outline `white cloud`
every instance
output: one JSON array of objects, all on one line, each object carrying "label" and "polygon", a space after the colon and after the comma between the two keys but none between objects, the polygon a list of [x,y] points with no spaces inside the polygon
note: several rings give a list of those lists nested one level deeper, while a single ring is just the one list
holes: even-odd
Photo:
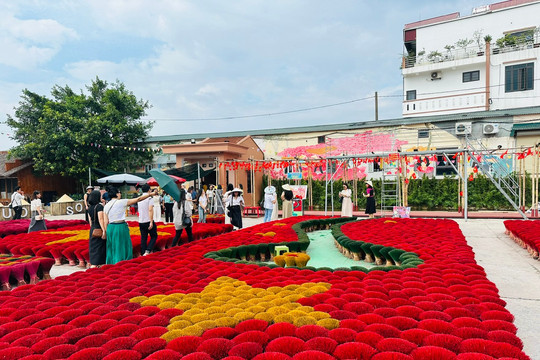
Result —
[{"label": "white cloud", "polygon": [[16,18],[12,13],[6,12],[0,12],[0,47],[2,50],[0,53],[0,64],[6,65],[20,69],[31,69],[52,59],[58,52],[65,41],[77,38],[77,33],[72,29],[67,28],[56,21],[51,19],[44,19],[34,20],[30,19],[24,20]]},{"label": "white cloud", "polygon": [[[81,89],[97,76],[110,82],[120,80],[138,97],[149,101],[153,106],[148,112],[149,119],[211,118],[280,112],[335,103],[371,96],[378,90],[380,98],[379,113],[381,119],[398,117],[401,112],[401,98],[384,95],[401,95],[402,79],[399,71],[403,24],[422,18],[444,14],[466,5],[467,0],[459,0],[458,4],[440,1],[401,2],[393,1],[383,4],[353,0],[330,2],[322,0],[236,0],[232,1],[210,0],[201,1],[185,0],[89,0],[77,2],[66,0],[33,0],[25,5],[0,6],[0,45],[4,51],[0,52],[0,74],[4,63],[25,70],[26,82],[17,81],[17,94],[23,87],[47,95],[55,84],[68,85],[75,90]],[[157,122],[152,133],[156,135],[186,132],[221,131],[372,120],[374,112],[374,101],[369,99],[341,106],[277,116],[219,121]],[[10,112],[17,101],[0,101],[0,112]],[[100,48],[101,40],[107,47]],[[36,74],[40,80],[31,79]]]}]

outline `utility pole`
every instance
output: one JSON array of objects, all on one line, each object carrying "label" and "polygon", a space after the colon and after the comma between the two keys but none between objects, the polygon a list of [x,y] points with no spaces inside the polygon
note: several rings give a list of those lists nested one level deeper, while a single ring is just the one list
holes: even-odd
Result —
[{"label": "utility pole", "polygon": [[375,92],[375,98],[374,96],[375,102],[375,121],[378,121],[378,92]]}]

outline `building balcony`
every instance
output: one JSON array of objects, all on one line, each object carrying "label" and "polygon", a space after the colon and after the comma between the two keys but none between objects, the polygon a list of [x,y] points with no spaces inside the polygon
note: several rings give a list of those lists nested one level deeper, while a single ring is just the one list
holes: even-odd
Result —
[{"label": "building balcony", "polygon": [[460,113],[466,111],[478,111],[485,110],[485,91],[478,91],[476,92],[472,92],[460,94],[439,96],[412,100],[403,101],[403,110],[402,112],[404,117],[423,116],[428,115],[445,114]]},{"label": "building balcony", "polygon": [[[407,56],[402,58],[402,72],[404,76],[420,72],[433,71],[450,67],[456,67],[485,62],[485,54],[484,50],[480,51],[478,46],[461,49],[454,49],[446,51],[436,52],[415,56]],[[491,48],[491,54],[494,55],[531,49],[540,47],[540,43],[527,42],[523,44],[510,46],[499,48],[497,47]]]}]

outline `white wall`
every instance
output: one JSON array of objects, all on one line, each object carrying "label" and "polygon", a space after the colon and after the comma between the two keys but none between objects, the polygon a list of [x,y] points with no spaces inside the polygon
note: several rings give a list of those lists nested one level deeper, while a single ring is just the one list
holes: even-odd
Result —
[{"label": "white wall", "polygon": [[[403,116],[421,116],[486,110],[485,103],[485,92],[486,55],[477,56],[477,45],[473,43],[469,49],[470,57],[438,62],[421,62],[412,67],[403,69],[404,83],[403,95],[409,90],[417,90],[417,101],[403,101]],[[460,39],[467,38],[472,40],[475,30],[483,30],[484,35],[488,34],[492,35],[492,49],[497,38],[502,37],[504,32],[540,26],[540,2],[534,3],[495,12],[465,17],[443,23],[425,26],[417,29],[417,52],[425,49],[427,54],[436,49],[442,54],[446,55],[445,44],[453,45]],[[515,51],[492,54],[490,64],[490,93],[491,103],[488,110],[506,109],[540,105],[540,81],[534,80],[534,90],[505,93],[505,66],[534,62],[534,79],[540,79],[540,49],[531,47]],[[463,72],[480,70],[480,81],[462,82]],[[431,80],[431,72],[439,72],[441,80]]]}]

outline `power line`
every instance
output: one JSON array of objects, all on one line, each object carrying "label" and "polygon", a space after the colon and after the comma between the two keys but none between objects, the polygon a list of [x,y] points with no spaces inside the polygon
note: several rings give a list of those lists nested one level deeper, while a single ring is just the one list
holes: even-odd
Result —
[{"label": "power line", "polygon": [[374,98],[374,96],[367,97],[351,100],[342,102],[311,107],[278,112],[266,113],[247,115],[232,116],[209,118],[173,118],[167,119],[149,118],[144,120],[169,121],[213,121],[230,120],[248,118],[260,117],[273,116],[294,113],[308,111],[344,105],[366,100]]},{"label": "power line", "polygon": [[[216,121],[233,120],[249,118],[265,117],[282,115],[309,111],[345,105],[376,98],[374,96],[366,96],[368,97],[359,98],[351,100],[311,107],[275,112],[246,115],[200,118],[143,118],[142,121],[171,121],[178,122],[201,121]],[[457,92],[481,90],[487,88],[484,86],[480,86],[478,87],[474,87],[461,89],[418,93],[415,95],[420,96],[446,94]],[[534,96],[496,97],[489,97],[492,99],[519,99],[538,98],[538,96]],[[378,95],[379,98],[399,98],[406,99],[406,94],[397,94],[395,95]],[[495,88],[505,86],[505,84],[499,84],[495,85],[491,85],[490,88]],[[533,82],[540,81],[540,79],[533,79]],[[0,124],[7,124],[7,122],[0,122]],[[429,100],[427,99],[417,99],[416,100]],[[455,94],[457,97],[459,94]]]}]

